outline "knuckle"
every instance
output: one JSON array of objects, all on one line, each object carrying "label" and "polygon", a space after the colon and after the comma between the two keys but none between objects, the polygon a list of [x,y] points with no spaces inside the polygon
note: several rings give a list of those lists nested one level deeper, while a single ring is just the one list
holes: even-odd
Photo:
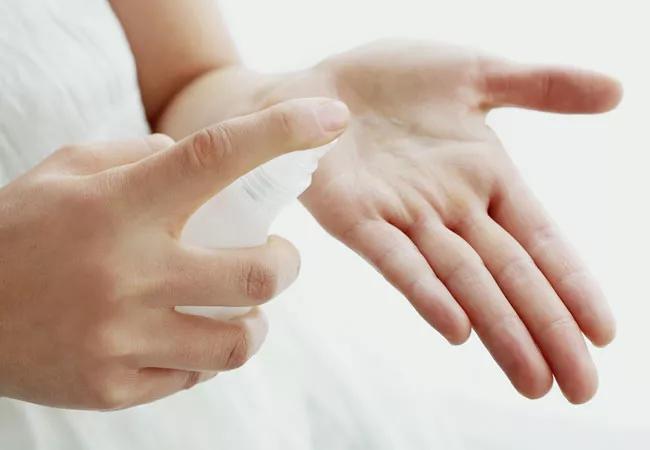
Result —
[{"label": "knuckle", "polygon": [[75,218],[74,224],[80,228],[88,228],[88,232],[92,232],[96,235],[98,229],[107,224],[113,223],[113,212],[111,211],[110,200],[104,193],[103,186],[93,182],[75,182],[69,184],[68,188],[59,186],[58,190],[61,194],[60,201],[60,208],[68,213],[68,215]]},{"label": "knuckle", "polygon": [[487,323],[482,325],[478,325],[477,332],[485,336],[486,339],[500,341],[501,336],[510,336],[515,335],[523,326],[518,316],[514,314],[506,312],[507,313],[502,313]]},{"label": "knuckle", "polygon": [[238,325],[233,330],[233,336],[232,343],[227,356],[225,364],[225,369],[230,370],[238,368],[244,365],[248,359],[248,338],[247,333],[243,325]]},{"label": "knuckle", "polygon": [[577,325],[574,319],[569,315],[562,315],[554,319],[539,326],[537,333],[541,338],[545,338],[550,335],[555,334],[561,334],[566,332],[566,330],[576,330],[578,333]]},{"label": "knuckle", "polygon": [[244,268],[242,277],[243,291],[246,297],[252,300],[257,304],[266,302],[274,296],[278,289],[279,277],[276,271],[275,271],[265,264],[257,262],[248,265]]},{"label": "knuckle", "polygon": [[405,252],[403,247],[397,244],[392,244],[376,257],[371,260],[372,264],[381,271],[389,270],[391,265],[394,266],[402,261],[404,256]]},{"label": "knuckle", "polygon": [[104,411],[111,411],[125,408],[129,403],[130,398],[128,385],[122,373],[118,369],[102,366],[98,366],[95,370],[89,371],[82,377],[82,388],[85,393],[87,406],[93,409]]},{"label": "knuckle", "polygon": [[504,263],[500,270],[495,275],[495,279],[505,284],[528,284],[532,273],[535,268],[535,264],[531,258],[526,256],[520,255],[522,256],[516,256]]},{"label": "knuckle", "polygon": [[188,390],[192,388],[200,382],[202,376],[201,372],[195,371],[190,371],[187,373],[187,377],[183,385],[183,390]]},{"label": "knuckle", "polygon": [[85,342],[87,351],[94,356],[94,359],[98,359],[103,362],[110,363],[126,358],[133,354],[133,347],[132,340],[124,330],[120,326],[116,326],[111,319],[107,323],[103,324],[97,325],[87,334]]},{"label": "knuckle", "polygon": [[167,148],[175,144],[175,140],[166,134],[160,133],[155,133],[150,135],[147,141],[151,148],[155,151],[161,148]]},{"label": "knuckle", "polygon": [[403,291],[408,298],[416,299],[420,297],[420,293],[422,288],[426,285],[427,281],[430,280],[430,274],[417,274],[417,273],[409,276],[406,280],[403,286]]},{"label": "knuckle", "polygon": [[478,227],[485,216],[485,210],[477,208],[473,200],[468,200],[467,195],[462,194],[453,196],[449,200],[446,206],[447,216],[445,221],[445,225],[454,232],[461,235],[468,234]]},{"label": "knuckle", "polygon": [[463,257],[445,273],[440,275],[440,279],[444,284],[450,286],[455,285],[464,286],[462,285],[474,286],[480,283],[479,274],[485,266],[483,262],[478,255],[472,256]]},{"label": "knuckle", "polygon": [[572,296],[584,302],[589,302],[590,295],[594,291],[584,287],[589,285],[592,277],[586,268],[573,265],[567,261],[564,265],[563,270],[557,275],[557,280],[554,284],[558,290],[558,292],[570,292]]},{"label": "knuckle", "polygon": [[560,239],[560,235],[555,225],[549,222],[544,222],[534,227],[529,233],[530,237],[524,244],[524,247],[529,249],[531,255],[536,256],[534,255],[542,254],[554,245],[556,245]]},{"label": "knuckle", "polygon": [[65,162],[71,162],[76,161],[82,158],[85,153],[82,147],[77,145],[68,145],[63,147],[62,147],[55,151],[53,157],[58,160],[61,160]]},{"label": "knuckle", "polygon": [[277,106],[270,112],[270,119],[272,126],[281,131],[283,135],[288,136],[294,135],[297,128],[296,119],[294,114],[292,114],[290,110],[283,106]]},{"label": "knuckle", "polygon": [[123,393],[122,389],[109,388],[104,390],[98,395],[97,400],[97,409],[103,411],[113,411],[123,409],[128,405],[127,398]]},{"label": "knuckle", "polygon": [[56,171],[69,174],[73,174],[92,173],[97,171],[100,166],[96,152],[92,151],[92,146],[76,145],[70,145],[59,148],[50,157],[45,160],[45,165],[57,169]]},{"label": "knuckle", "polygon": [[188,154],[188,166],[193,169],[199,170],[212,169],[216,167],[224,158],[233,151],[233,139],[229,128],[223,125],[218,125],[211,128],[206,128],[196,133],[191,139]]},{"label": "knuckle", "polygon": [[94,402],[97,408],[98,409],[104,411],[114,411],[127,407],[129,403],[129,397],[128,390],[122,384],[112,382],[101,383],[99,388],[94,391]]}]

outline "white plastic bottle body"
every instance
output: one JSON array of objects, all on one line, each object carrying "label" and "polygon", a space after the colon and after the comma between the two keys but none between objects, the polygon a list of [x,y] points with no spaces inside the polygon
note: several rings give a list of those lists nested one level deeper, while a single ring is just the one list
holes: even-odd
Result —
[{"label": "white plastic bottle body", "polygon": [[[198,209],[188,222],[183,230],[182,241],[187,244],[208,248],[244,248],[262,245],[266,242],[270,226],[282,208],[296,199],[310,185],[312,173],[316,170],[318,161],[333,144],[322,147],[295,152],[281,156],[257,168],[235,181]],[[207,316],[224,320],[245,314],[251,307],[181,306],[177,306],[176,310],[184,313]]]}]

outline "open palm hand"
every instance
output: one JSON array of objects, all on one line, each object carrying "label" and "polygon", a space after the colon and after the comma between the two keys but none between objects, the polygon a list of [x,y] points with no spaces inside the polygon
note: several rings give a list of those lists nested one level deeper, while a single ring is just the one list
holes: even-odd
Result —
[{"label": "open palm hand", "polygon": [[583,338],[583,332],[595,345],[606,345],[614,338],[615,324],[602,293],[529,189],[492,130],[485,123],[486,114],[494,107],[513,106],[564,113],[598,113],[614,108],[621,96],[620,84],[605,76],[573,69],[523,66],[463,49],[412,42],[381,42],[333,57],[275,90],[277,96],[330,95],[344,100],[352,112],[351,124],[336,148],[322,160],[311,187],[303,196],[303,202],[324,228],[366,259],[409,299],[418,312],[453,344],[465,341],[473,328],[514,385],[524,395],[535,398],[547,393],[555,377],[568,400],[578,403],[592,398],[597,386],[597,374]]}]

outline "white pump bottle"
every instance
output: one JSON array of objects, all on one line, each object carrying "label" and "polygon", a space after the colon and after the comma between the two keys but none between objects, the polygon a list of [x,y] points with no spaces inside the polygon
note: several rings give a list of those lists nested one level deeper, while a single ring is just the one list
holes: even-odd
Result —
[{"label": "white pump bottle", "polygon": [[[199,246],[213,248],[242,248],[262,245],[266,242],[270,226],[282,208],[292,202],[310,186],[312,175],[318,167],[318,161],[337,141],[314,149],[298,151],[280,156],[256,168],[235,181],[198,209],[185,226],[182,236],[182,241]],[[222,319],[226,319],[245,314],[251,309],[247,307],[215,307],[179,306],[175,309],[180,312]]]}]

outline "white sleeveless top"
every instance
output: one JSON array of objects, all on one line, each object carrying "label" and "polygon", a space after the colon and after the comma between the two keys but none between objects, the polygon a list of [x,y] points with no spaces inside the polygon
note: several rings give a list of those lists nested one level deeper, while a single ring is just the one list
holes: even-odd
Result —
[{"label": "white sleeveless top", "polygon": [[133,60],[125,37],[107,2],[94,0],[4,0],[0,4],[0,183],[4,183],[33,166],[52,151],[65,144],[85,141],[132,137],[149,132],[140,100]]},{"label": "white sleeveless top", "polygon": [[[362,355],[346,361],[328,337],[326,324],[310,324],[281,303],[267,309],[273,327],[262,352],[243,368],[161,401],[120,412],[106,413],[60,410],[0,398],[0,450],[163,449],[292,450],[329,449],[409,449],[456,448],[443,440],[431,413],[419,414],[419,408],[400,393],[394,382],[378,376],[378,371],[362,364]],[[80,142],[121,139],[149,133],[139,94],[134,61],[121,26],[105,0],[1,0],[0,5],[0,186],[8,183],[62,145]]]},{"label": "white sleeveless top", "polygon": [[[271,325],[270,333],[259,354],[238,371],[220,374],[216,379],[157,402],[123,411],[107,413],[61,410],[0,398],[0,450],[169,450],[176,449],[209,450],[432,450],[525,448],[539,450],[563,443],[569,447],[611,448],[623,442],[621,435],[559,419],[500,409],[498,404],[482,404],[460,397],[445,397],[426,387],[437,380],[424,380],[420,386],[395,374],[396,361],[386,354],[379,363],[360,341],[337,336],[336,324],[325,323],[304,312],[310,302],[280,300],[265,306]],[[138,89],[135,65],[125,35],[106,0],[0,0],[0,186],[9,182],[63,144],[120,139],[144,135],[149,132]],[[547,440],[533,424],[545,424],[551,431]],[[308,301],[328,301],[317,297]]]}]

